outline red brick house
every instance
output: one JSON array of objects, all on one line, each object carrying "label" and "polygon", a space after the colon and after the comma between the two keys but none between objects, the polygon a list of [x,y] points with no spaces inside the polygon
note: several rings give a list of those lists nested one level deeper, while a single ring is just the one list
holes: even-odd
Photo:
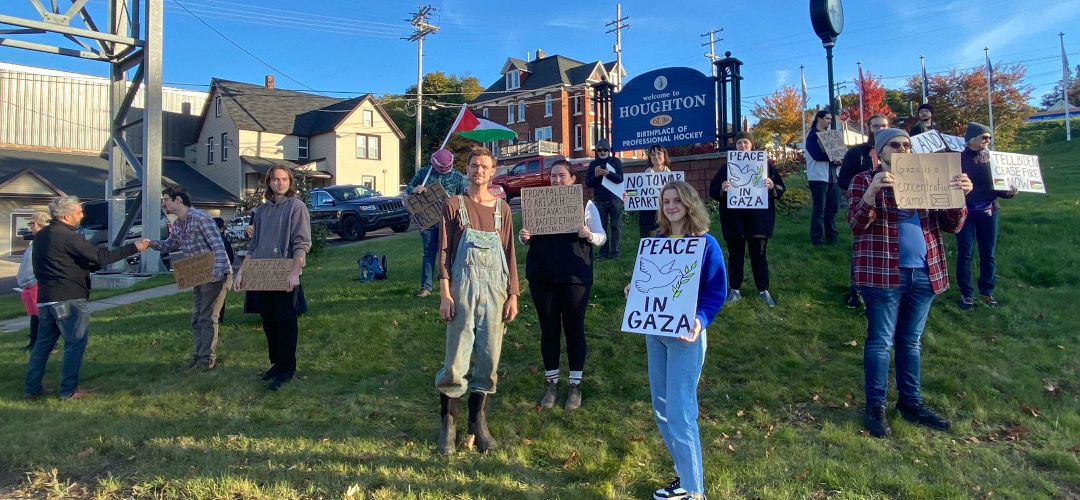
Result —
[{"label": "red brick house", "polygon": [[[468,105],[474,113],[506,126],[518,133],[518,139],[511,141],[499,141],[485,145],[498,156],[500,161],[540,154],[561,154],[568,158],[591,158],[599,132],[592,101],[592,85],[602,80],[613,81],[615,70],[626,75],[616,62],[604,63],[597,61],[586,63],[558,55],[548,56],[539,49],[534,60],[528,61],[510,57],[502,67],[499,78]],[[622,157],[633,157],[641,152],[626,152]]]}]

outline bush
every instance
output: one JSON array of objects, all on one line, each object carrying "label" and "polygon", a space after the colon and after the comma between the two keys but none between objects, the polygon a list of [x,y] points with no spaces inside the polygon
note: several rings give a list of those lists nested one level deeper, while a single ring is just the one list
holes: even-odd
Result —
[{"label": "bush", "polygon": [[784,215],[791,215],[797,213],[812,202],[809,192],[805,189],[801,188],[788,188],[782,197],[776,200],[776,207],[779,212]]},{"label": "bush", "polygon": [[328,229],[325,224],[319,223],[311,224],[311,239],[312,241],[311,248],[308,253],[310,255],[315,255],[321,251],[326,245],[328,239],[332,234]]}]

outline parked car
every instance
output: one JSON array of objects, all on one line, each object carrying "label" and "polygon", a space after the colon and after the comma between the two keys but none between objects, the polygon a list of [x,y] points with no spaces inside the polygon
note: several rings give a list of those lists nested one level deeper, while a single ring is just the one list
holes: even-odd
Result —
[{"label": "parked car", "polygon": [[314,189],[310,192],[309,209],[312,224],[320,223],[325,225],[329,230],[348,240],[362,240],[369,231],[389,227],[395,232],[408,231],[411,221],[402,197],[385,196],[362,185],[341,185]]},{"label": "parked car", "polygon": [[241,217],[237,217],[226,223],[225,230],[225,236],[229,242],[235,244],[241,241],[248,239],[245,233],[245,229],[250,223],[250,215]]},{"label": "parked car", "polygon": [[[108,206],[105,200],[83,201],[84,218],[76,231],[86,237],[89,242],[97,246],[107,245],[111,243],[108,237]],[[129,231],[125,236],[125,244],[138,240],[143,238],[142,229],[142,213],[135,219]],[[161,220],[159,237],[146,236],[152,239],[167,239],[171,228],[171,223],[165,213],[159,209]],[[171,269],[169,253],[161,252],[161,262],[166,269]],[[127,198],[125,208],[128,213],[135,209],[135,198]],[[128,263],[134,267],[138,264],[141,254],[136,254],[128,258]]]},{"label": "parked car", "polygon": [[565,159],[562,155],[553,155],[551,156],[534,156],[521,159],[508,168],[505,174],[497,175],[492,179],[491,184],[502,188],[507,200],[520,196],[522,188],[540,187],[550,185],[549,175],[551,166],[556,160]]}]

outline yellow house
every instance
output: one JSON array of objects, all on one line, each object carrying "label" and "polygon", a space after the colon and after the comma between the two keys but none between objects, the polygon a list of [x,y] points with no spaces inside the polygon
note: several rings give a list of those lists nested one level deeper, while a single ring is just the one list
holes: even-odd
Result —
[{"label": "yellow house", "polygon": [[237,197],[262,189],[265,174],[272,165],[281,164],[298,171],[304,171],[316,186],[359,184],[395,196],[400,177],[400,141],[404,135],[370,94],[360,97],[344,99],[275,88],[270,75],[263,86],[218,79],[213,79],[199,125],[195,143],[188,147],[185,161],[197,171]]}]

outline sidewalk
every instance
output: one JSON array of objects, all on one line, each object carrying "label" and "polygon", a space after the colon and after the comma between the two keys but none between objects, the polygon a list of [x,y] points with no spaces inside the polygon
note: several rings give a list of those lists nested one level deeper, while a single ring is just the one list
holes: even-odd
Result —
[{"label": "sidewalk", "polygon": [[[163,297],[180,293],[175,284],[163,286],[115,296],[103,299],[92,301],[88,304],[90,312],[94,312],[155,298]],[[8,333],[29,329],[30,317],[25,315],[16,318],[0,321],[0,331]]]}]

